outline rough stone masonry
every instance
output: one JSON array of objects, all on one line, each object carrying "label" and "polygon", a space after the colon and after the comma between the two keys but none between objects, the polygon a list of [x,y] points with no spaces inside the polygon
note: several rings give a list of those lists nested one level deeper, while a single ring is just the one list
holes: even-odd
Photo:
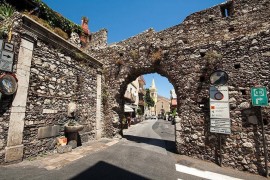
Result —
[{"label": "rough stone masonry", "polygon": [[[18,143],[13,143],[12,149],[8,147],[8,139],[9,129],[13,128],[11,114],[16,113],[10,106],[13,97],[4,97],[5,103],[1,104],[0,127],[0,163],[4,162],[9,154],[6,152],[20,152],[24,158],[36,155],[53,149],[54,137],[38,138],[38,128],[49,128],[53,135],[57,134],[59,126],[59,134],[63,134],[63,125],[65,120],[66,108],[67,103],[72,100],[78,102],[80,111],[80,121],[88,128],[81,134],[84,141],[90,140],[96,137],[98,112],[105,115],[102,125],[103,134],[108,137],[113,137],[121,133],[119,123],[113,123],[114,116],[122,118],[124,113],[124,105],[123,98],[127,85],[141,75],[156,72],[168,78],[173,85],[177,94],[178,112],[180,119],[176,124],[176,144],[179,153],[198,158],[215,162],[219,154],[217,136],[209,131],[210,124],[209,113],[209,75],[215,70],[220,69],[226,71],[229,76],[230,116],[231,116],[232,135],[222,135],[222,153],[223,165],[254,173],[263,174],[265,170],[262,143],[262,136],[259,122],[251,124],[250,117],[255,117],[259,118],[258,109],[251,106],[250,89],[255,86],[266,86],[269,92],[270,54],[270,25],[269,0],[237,0],[224,3],[200,12],[195,13],[187,17],[183,23],[159,32],[150,29],[138,35],[107,47],[104,41],[107,32],[104,30],[98,34],[100,42],[96,42],[87,52],[89,56],[78,51],[76,47],[72,47],[67,43],[63,43],[73,52],[72,56],[67,52],[56,48],[53,41],[45,41],[43,36],[49,33],[37,27],[26,18],[23,23],[19,20],[17,30],[14,26],[14,41],[16,47],[14,72],[16,72],[16,67],[20,46],[22,46],[22,38],[30,38],[24,30],[39,29],[40,34],[35,34],[34,45],[31,50],[32,56],[28,73],[30,74],[29,85],[26,92],[20,93],[27,95],[25,110],[20,115],[20,121],[22,125],[23,137],[18,136]],[[263,112],[268,154],[270,149],[269,107],[264,107]],[[97,81],[102,82],[102,93],[98,94]],[[80,60],[82,56],[92,61]],[[102,67],[94,58],[103,63]],[[98,102],[103,105],[97,106]]]},{"label": "rough stone masonry", "polygon": [[76,120],[85,127],[79,134],[81,143],[95,139],[101,136],[100,122],[101,118],[101,104],[99,98],[101,91],[101,76],[102,64],[63,39],[29,18],[16,12],[13,19],[13,31],[12,42],[15,47],[14,55],[15,54],[13,71],[16,75],[18,79],[18,88],[17,93],[13,96],[7,96],[3,95],[1,100],[0,121],[0,163],[8,163],[20,160],[24,158],[33,157],[48,152],[52,152],[56,150],[56,137],[65,135],[64,128],[64,124],[68,122],[67,106],[71,101],[77,104]]},{"label": "rough stone masonry", "polygon": [[[176,125],[176,145],[179,153],[198,158],[215,162],[219,156],[217,135],[209,131],[210,124],[209,111],[209,76],[215,70],[220,69],[226,71],[229,76],[229,83],[230,111],[232,135],[222,135],[222,153],[223,165],[255,173],[264,174],[265,171],[261,129],[260,123],[254,125],[248,121],[252,117],[259,118],[258,109],[251,106],[250,88],[257,86],[266,86],[269,91],[270,55],[270,44],[269,29],[270,25],[269,0],[240,0],[238,1],[230,1],[203,11],[195,13],[189,16],[180,24],[157,33],[152,29],[103,49],[92,51],[92,55],[104,63],[104,74],[106,82],[104,89],[107,95],[105,99],[109,109],[105,114],[105,123],[104,131],[110,136],[114,136],[119,126],[112,123],[112,116],[118,115],[121,120],[123,116],[123,97],[127,85],[139,75],[156,72],[168,78],[176,90],[178,101],[178,113],[181,120]],[[263,112],[264,122],[266,134],[268,155],[270,151],[269,107],[264,107]]]}]

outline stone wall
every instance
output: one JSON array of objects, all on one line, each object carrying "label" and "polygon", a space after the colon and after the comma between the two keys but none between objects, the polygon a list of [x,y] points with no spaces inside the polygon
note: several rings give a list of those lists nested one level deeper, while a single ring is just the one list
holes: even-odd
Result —
[{"label": "stone wall", "polygon": [[[270,73],[269,57],[270,45],[269,40],[270,14],[268,13],[269,5],[268,1],[242,0],[219,5],[191,15],[181,24],[159,32],[150,29],[138,35],[100,50],[91,53],[106,65],[104,71],[108,95],[106,99],[109,109],[105,114],[105,131],[110,136],[114,135],[119,126],[112,124],[112,114],[117,113],[121,120],[123,116],[123,98],[127,85],[141,75],[156,72],[168,78],[175,88],[178,99],[178,113],[181,119],[176,125],[176,143],[179,153],[198,158],[215,162],[218,157],[218,139],[216,134],[208,132],[210,128],[209,109],[209,76],[215,69],[221,69],[229,73],[229,82],[228,82],[230,98],[232,135],[222,135],[222,151],[223,165],[255,173],[263,174],[264,168],[264,159],[262,147],[262,139],[260,125],[253,125],[248,122],[248,117],[255,115],[259,118],[258,109],[251,107],[250,88],[256,86],[265,86],[270,89],[268,73]],[[269,107],[262,108],[268,145],[268,151],[270,150]],[[224,7],[233,9],[233,16],[223,17],[221,10]]]},{"label": "stone wall", "polygon": [[33,55],[30,80],[30,87],[28,95],[24,132],[24,137],[23,141],[25,146],[25,157],[36,155],[45,150],[53,150],[54,148],[53,144],[55,139],[54,137],[42,139],[37,139],[38,135],[38,128],[43,127],[56,125],[60,125],[60,134],[64,136],[64,124],[68,122],[67,113],[67,106],[69,102],[74,101],[77,105],[78,110],[77,114],[79,123],[85,126],[83,130],[80,134],[82,142],[86,142],[95,138],[96,108],[96,78],[97,70],[86,65],[86,64],[77,62],[75,59],[62,53],[58,50],[46,45],[42,42],[38,41]]},{"label": "stone wall", "polygon": [[[79,133],[81,143],[96,139],[97,127],[96,129],[97,109],[97,74],[101,74],[102,64],[80,50],[60,37],[46,29],[30,19],[22,16],[18,13],[18,18],[15,19],[13,31],[12,42],[15,46],[15,50],[14,73],[21,78],[22,74],[17,74],[17,68],[24,68],[22,65],[17,63],[17,59],[23,55],[19,51],[22,40],[26,41],[30,40],[34,42],[34,47],[29,69],[31,70],[22,76],[29,76],[29,82],[25,81],[23,82],[19,79],[18,84],[28,87],[27,91],[25,116],[22,123],[23,127],[22,143],[23,151],[23,158],[32,157],[46,152],[55,150],[56,140],[57,136],[65,135],[64,128],[64,124],[68,122],[67,113],[67,106],[69,102],[75,102],[77,105],[76,119],[80,124],[84,125],[84,129]],[[10,116],[10,112],[13,107],[14,101],[12,96],[3,96],[1,101],[0,120],[0,163],[9,162],[7,156],[7,142],[8,136],[11,136]],[[18,93],[13,96],[19,97],[23,94]]]},{"label": "stone wall", "polygon": [[92,38],[90,42],[90,49],[99,49],[106,48],[107,46],[107,33],[108,33],[106,29],[102,29],[96,32],[92,33]]},{"label": "stone wall", "polygon": [[[14,95],[8,95],[10,96],[2,95],[0,102],[0,164],[4,161],[5,155],[5,148],[7,144],[8,131],[9,125],[10,111],[13,99],[14,99]],[[16,65],[18,61],[18,56],[20,44],[20,35],[16,34],[18,33],[13,33],[13,37],[11,42],[14,44],[14,59],[13,72],[16,73],[17,67]],[[21,16],[17,11],[11,19],[13,20],[14,19],[13,29],[15,29],[19,28],[21,21]],[[7,22],[0,22],[4,24],[5,23],[10,24],[10,19],[8,20],[5,21]],[[1,70],[0,69],[0,73],[1,75],[5,72]]]}]

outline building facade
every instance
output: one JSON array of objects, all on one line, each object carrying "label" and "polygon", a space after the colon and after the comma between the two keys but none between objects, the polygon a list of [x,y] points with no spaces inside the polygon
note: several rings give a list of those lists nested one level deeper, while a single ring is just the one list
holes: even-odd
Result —
[{"label": "building facade", "polygon": [[138,105],[140,110],[138,110],[142,112],[140,112],[143,116],[144,112],[145,106],[144,98],[145,94],[145,85],[146,85],[143,75],[142,75],[138,77],[139,85],[139,90],[138,94],[139,98],[139,102]]},{"label": "building facade", "polygon": [[170,112],[170,101],[169,99],[158,95],[158,99],[156,105],[156,113],[158,116],[162,116],[162,117],[168,112]]},{"label": "building facade", "polygon": [[177,110],[177,96],[174,89],[173,88],[170,92],[170,111],[173,112],[176,108]]}]

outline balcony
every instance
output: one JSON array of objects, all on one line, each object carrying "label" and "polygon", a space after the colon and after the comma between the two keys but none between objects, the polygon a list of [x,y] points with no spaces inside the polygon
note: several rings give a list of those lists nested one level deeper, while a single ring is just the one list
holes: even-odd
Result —
[{"label": "balcony", "polygon": [[124,97],[126,102],[134,103],[136,99],[136,98],[133,94],[128,91],[126,91]]}]

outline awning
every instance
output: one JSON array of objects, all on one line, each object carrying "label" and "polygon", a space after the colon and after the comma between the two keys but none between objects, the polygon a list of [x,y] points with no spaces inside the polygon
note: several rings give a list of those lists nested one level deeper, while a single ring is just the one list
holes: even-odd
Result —
[{"label": "awning", "polygon": [[130,106],[126,105],[124,105],[124,112],[134,112],[134,111]]}]

